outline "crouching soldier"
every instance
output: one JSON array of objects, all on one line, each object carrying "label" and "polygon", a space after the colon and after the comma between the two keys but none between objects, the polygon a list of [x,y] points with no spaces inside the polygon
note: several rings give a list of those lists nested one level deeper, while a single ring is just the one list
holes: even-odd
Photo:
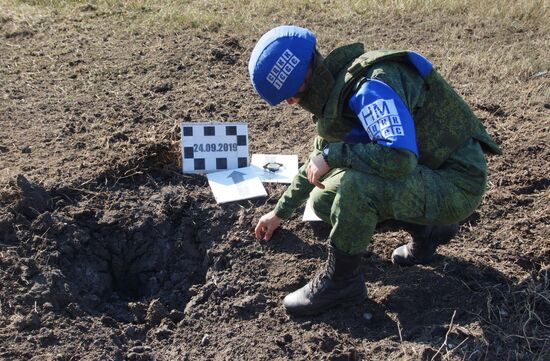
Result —
[{"label": "crouching soldier", "polygon": [[367,247],[378,224],[389,221],[398,224],[412,235],[412,242],[393,250],[392,263],[405,266],[431,262],[438,245],[449,242],[458,232],[458,222],[469,216],[479,205],[486,188],[487,177],[486,152],[500,154],[500,150],[466,103],[433,68],[431,62],[416,52],[401,50],[378,50],[365,52],[363,45],[358,43],[337,48],[323,58],[316,48],[316,37],[310,30],[295,26],[279,26],[263,35],[253,49],[249,63],[249,73],[252,84],[257,93],[272,106],[284,101],[290,104],[297,104],[314,115],[317,133],[313,151],[273,210],[260,218],[255,229],[255,237],[268,240],[281,223],[310,197],[316,215],[331,226],[328,258],[324,267],[308,284],[286,296],[283,303],[288,313],[296,315],[310,315],[320,313],[336,305],[358,303],[366,298],[366,290],[363,275],[359,270],[361,255]]}]

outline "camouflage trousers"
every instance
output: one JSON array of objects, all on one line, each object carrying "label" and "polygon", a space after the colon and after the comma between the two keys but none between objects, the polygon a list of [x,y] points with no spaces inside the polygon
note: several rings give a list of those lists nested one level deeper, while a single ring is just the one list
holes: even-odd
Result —
[{"label": "camouflage trousers", "polygon": [[371,240],[377,224],[387,220],[394,220],[423,225],[430,224],[448,224],[455,223],[468,217],[480,203],[486,186],[486,160],[480,145],[472,139],[451,157],[439,170],[433,170],[419,164],[412,173],[402,179],[390,180],[349,169],[332,169],[323,179],[324,189],[314,188],[310,195],[314,211],[321,219],[332,226],[330,237],[332,243],[339,249],[349,254],[355,254],[365,251]]}]

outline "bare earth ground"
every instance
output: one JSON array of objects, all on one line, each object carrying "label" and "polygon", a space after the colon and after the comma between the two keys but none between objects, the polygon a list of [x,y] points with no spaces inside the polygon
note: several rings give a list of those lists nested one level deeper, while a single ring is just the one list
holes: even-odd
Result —
[{"label": "bare earth ground", "polygon": [[[550,177],[549,131],[550,103],[548,70],[548,28],[528,21],[500,21],[481,15],[466,19],[442,11],[408,14],[363,14],[350,22],[339,22],[337,17],[307,13],[294,19],[271,16],[261,28],[233,32],[218,28],[188,28],[177,30],[133,24],[134,14],[105,12],[93,6],[83,6],[69,13],[42,10],[27,19],[1,6],[0,19],[0,360],[167,360],[236,359],[419,360],[550,360]],[[324,52],[349,40],[365,42],[367,47],[413,48],[427,55],[467,101],[502,146],[505,155],[490,158],[490,184],[484,203],[461,227],[459,237],[441,249],[433,265],[404,269],[390,264],[391,249],[408,241],[403,232],[378,233],[363,263],[370,298],[362,304],[311,318],[288,318],[280,303],[286,293],[302,285],[323,261],[327,226],[301,222],[299,213],[269,242],[255,242],[250,231],[259,217],[271,209],[286,187],[266,184],[270,197],[217,206],[204,176],[179,174],[179,121],[248,121],[252,152],[299,154],[304,161],[315,129],[308,114],[294,107],[269,108],[256,97],[247,79],[246,65],[251,48],[261,32],[284,22],[296,22],[317,31]]]}]

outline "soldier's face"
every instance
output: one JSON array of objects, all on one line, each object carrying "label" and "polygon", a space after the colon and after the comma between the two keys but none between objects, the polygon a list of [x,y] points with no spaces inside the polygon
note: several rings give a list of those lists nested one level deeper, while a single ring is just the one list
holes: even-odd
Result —
[{"label": "soldier's face", "polygon": [[298,104],[299,104],[301,97],[307,88],[308,83],[312,75],[312,70],[313,69],[309,68],[303,83],[296,94],[292,97],[286,99],[287,104],[291,105]]}]

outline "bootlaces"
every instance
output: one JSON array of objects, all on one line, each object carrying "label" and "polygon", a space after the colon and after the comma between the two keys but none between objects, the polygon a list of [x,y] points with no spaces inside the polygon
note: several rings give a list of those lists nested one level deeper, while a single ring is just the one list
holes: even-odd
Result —
[{"label": "bootlaces", "polygon": [[329,280],[333,277],[335,266],[335,259],[334,254],[333,247],[329,245],[328,248],[328,256],[324,266],[322,270],[314,276],[310,283],[310,287],[311,293],[315,293],[322,292],[327,286]]}]

